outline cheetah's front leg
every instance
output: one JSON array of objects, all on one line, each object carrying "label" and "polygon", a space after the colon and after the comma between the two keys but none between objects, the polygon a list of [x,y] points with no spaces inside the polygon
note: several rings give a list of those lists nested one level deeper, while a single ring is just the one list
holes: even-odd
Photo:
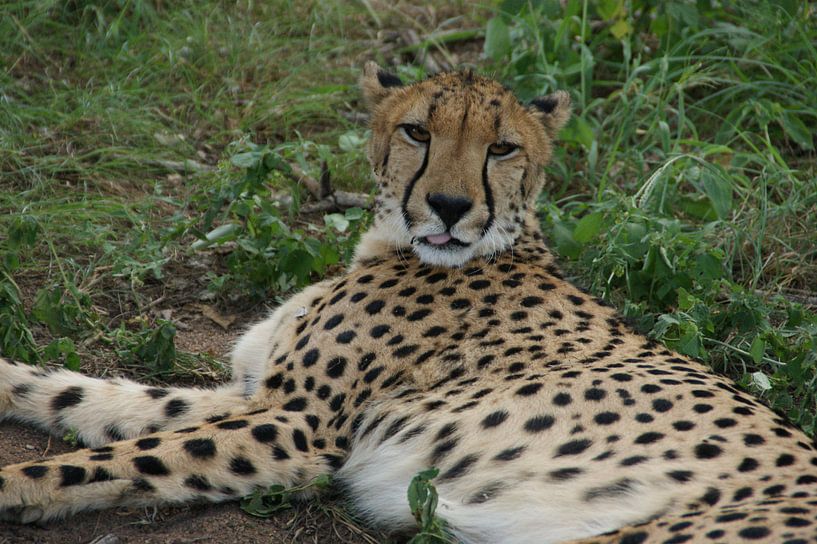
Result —
[{"label": "cheetah's front leg", "polygon": [[61,517],[85,510],[125,506],[139,506],[202,500],[216,502],[234,499],[248,494],[255,488],[278,484],[289,486],[306,483],[330,470],[340,462],[340,452],[333,450],[316,450],[309,439],[309,426],[300,414],[287,414],[273,418],[267,409],[192,428],[153,434],[136,440],[120,441],[101,448],[83,450],[40,461],[7,466],[0,470],[0,518],[27,523]]},{"label": "cheetah's front leg", "polygon": [[47,371],[39,367],[13,363],[0,359],[0,419],[13,419],[34,425],[58,435],[70,430],[76,431],[78,439],[85,445],[93,447],[162,430],[172,430],[186,427],[210,417],[224,417],[249,409],[250,402],[241,395],[241,390],[234,386],[212,389],[152,387],[124,379],[103,380],[64,370]]}]

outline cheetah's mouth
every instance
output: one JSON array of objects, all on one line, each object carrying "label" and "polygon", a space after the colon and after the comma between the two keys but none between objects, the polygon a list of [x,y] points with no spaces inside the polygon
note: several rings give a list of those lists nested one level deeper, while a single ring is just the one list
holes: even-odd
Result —
[{"label": "cheetah's mouth", "polygon": [[440,250],[459,248],[468,246],[469,244],[452,236],[448,231],[441,233],[418,238],[420,243]]}]

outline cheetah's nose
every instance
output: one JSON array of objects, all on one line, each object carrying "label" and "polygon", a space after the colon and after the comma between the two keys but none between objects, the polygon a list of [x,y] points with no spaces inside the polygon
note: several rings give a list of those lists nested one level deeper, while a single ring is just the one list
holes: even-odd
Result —
[{"label": "cheetah's nose", "polygon": [[472,208],[473,203],[470,199],[462,197],[448,195],[441,193],[429,193],[426,198],[429,205],[440,218],[449,230],[452,227]]}]

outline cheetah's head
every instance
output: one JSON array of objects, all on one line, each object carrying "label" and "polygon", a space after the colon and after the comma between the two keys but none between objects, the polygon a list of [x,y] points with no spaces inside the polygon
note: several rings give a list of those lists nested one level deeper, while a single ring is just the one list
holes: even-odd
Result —
[{"label": "cheetah's head", "polygon": [[440,74],[418,83],[403,85],[398,78],[370,62],[365,67],[361,84],[372,115],[368,156],[380,186],[375,226],[377,236],[397,247],[410,245],[421,261],[434,265],[457,267],[478,256],[486,256],[509,248],[520,234],[544,181],[543,166],[550,160],[552,140],[570,117],[570,98],[566,92],[560,91],[534,100],[528,105],[521,104],[512,93],[495,81],[466,72]]}]

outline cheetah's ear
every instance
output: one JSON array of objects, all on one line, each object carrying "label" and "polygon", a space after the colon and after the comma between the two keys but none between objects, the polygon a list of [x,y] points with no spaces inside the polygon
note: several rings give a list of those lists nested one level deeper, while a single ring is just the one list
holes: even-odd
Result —
[{"label": "cheetah's ear", "polygon": [[528,106],[530,111],[537,117],[544,126],[547,134],[554,140],[560,131],[568,121],[571,115],[571,99],[569,94],[565,91],[556,91],[554,93],[533,99]]},{"label": "cheetah's ear", "polygon": [[362,77],[361,76],[360,85],[363,90],[364,97],[369,108],[373,108],[392,92],[394,88],[402,87],[403,83],[398,76],[384,70],[374,62],[370,61],[365,64]]}]

